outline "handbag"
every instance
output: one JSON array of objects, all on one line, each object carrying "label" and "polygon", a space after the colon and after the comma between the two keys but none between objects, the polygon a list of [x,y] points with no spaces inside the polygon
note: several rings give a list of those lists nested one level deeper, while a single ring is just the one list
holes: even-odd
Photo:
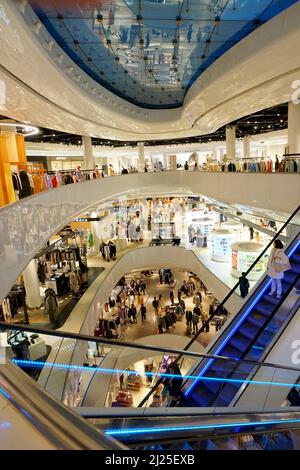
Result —
[{"label": "handbag", "polygon": [[289,261],[285,262],[287,263],[281,264],[275,262],[274,264],[274,268],[276,273],[279,273],[287,271],[291,269],[291,266]]}]

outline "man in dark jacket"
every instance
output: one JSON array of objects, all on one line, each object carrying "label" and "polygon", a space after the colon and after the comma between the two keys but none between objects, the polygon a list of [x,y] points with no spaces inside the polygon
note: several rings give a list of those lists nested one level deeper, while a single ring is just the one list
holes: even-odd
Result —
[{"label": "man in dark jacket", "polygon": [[249,289],[250,285],[248,280],[245,276],[245,272],[242,272],[242,276],[239,278],[240,284],[240,289],[241,297],[244,298],[246,297],[249,291]]},{"label": "man in dark jacket", "polygon": [[131,306],[128,311],[128,317],[130,321],[130,322],[135,323],[137,322],[136,318],[137,312],[137,310],[134,304],[132,302]]}]

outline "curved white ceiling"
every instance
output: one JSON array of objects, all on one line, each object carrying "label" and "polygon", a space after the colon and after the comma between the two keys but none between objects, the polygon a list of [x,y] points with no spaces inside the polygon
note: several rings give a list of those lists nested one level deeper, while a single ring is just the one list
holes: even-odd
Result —
[{"label": "curved white ceiling", "polygon": [[[243,115],[290,100],[293,80],[299,79],[300,71],[300,30],[299,26],[300,6],[299,2],[262,26],[235,46],[205,71],[189,90],[182,108],[170,110],[146,110],[133,105],[112,94],[91,79],[69,59],[43,28],[25,0],[21,2],[2,1],[0,7],[0,37],[1,57],[0,78],[6,85],[6,101],[0,105],[1,114],[41,126],[73,133],[111,139],[128,140],[141,140],[174,138],[205,134],[211,132]],[[24,14],[28,20],[28,11],[31,16],[31,28],[25,23]]]}]

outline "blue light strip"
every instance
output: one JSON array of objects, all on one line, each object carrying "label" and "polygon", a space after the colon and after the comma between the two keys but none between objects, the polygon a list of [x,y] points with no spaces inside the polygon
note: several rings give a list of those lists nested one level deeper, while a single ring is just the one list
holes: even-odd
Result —
[{"label": "blue light strip", "polygon": [[[25,367],[38,368],[46,367],[51,368],[56,368],[66,370],[78,370],[86,372],[86,371],[96,373],[118,374],[139,375],[139,371],[130,371],[122,369],[93,368],[85,366],[50,363],[37,362],[33,361],[14,359],[12,361],[17,365]],[[186,379],[207,381],[214,382],[240,383],[242,384],[246,383],[250,384],[261,385],[275,386],[292,388],[293,387],[300,388],[300,383],[298,384],[282,382],[274,382],[257,380],[239,379],[233,379],[218,377],[200,377],[196,375],[187,375],[183,376],[178,374],[170,374],[164,373],[158,374],[149,372],[144,374],[144,375],[153,377],[156,376],[167,378],[182,378]]]},{"label": "blue light strip", "polygon": [[[271,284],[272,280],[270,279],[262,290],[259,294],[250,305],[245,312],[233,329],[228,332],[230,333],[226,336],[221,344],[214,353],[214,355],[219,355],[220,352],[243,322],[264,294],[267,289]],[[210,366],[215,359],[210,359],[204,368],[203,368],[198,377],[201,378],[206,371]],[[184,393],[185,396],[188,396],[191,391],[197,383],[199,381],[195,380]],[[287,254],[289,259],[298,247],[300,243],[300,239],[291,250]]]},{"label": "blue light strip", "polygon": [[185,426],[163,427],[137,428],[119,429],[109,429],[104,432],[106,435],[115,436],[125,436],[150,433],[153,434],[158,433],[185,431],[210,430],[208,429],[223,429],[237,427],[262,426],[272,425],[279,424],[291,424],[295,423],[300,424],[300,419],[291,419],[289,420],[282,420],[262,421],[246,422],[242,422],[223,424],[200,425],[190,426]]},{"label": "blue light strip", "polygon": [[9,394],[2,388],[0,386],[0,393],[5,397],[10,400],[11,398]]}]

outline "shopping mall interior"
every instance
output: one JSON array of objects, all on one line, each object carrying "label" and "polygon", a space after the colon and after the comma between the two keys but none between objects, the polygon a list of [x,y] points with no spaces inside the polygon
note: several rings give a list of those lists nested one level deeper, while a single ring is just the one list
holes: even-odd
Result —
[{"label": "shopping mall interior", "polygon": [[300,1],[292,0],[4,0],[0,1],[0,343],[0,450],[83,450],[181,452],[212,450],[300,450]]}]

